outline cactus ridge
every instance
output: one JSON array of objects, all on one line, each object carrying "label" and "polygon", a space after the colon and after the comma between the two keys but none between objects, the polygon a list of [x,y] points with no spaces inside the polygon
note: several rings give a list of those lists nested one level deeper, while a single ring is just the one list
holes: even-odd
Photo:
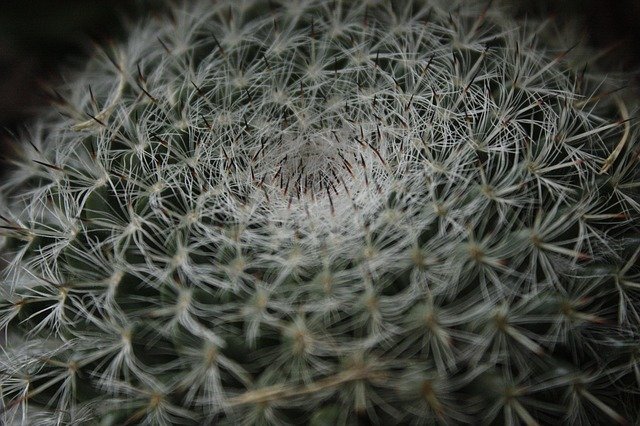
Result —
[{"label": "cactus ridge", "polygon": [[132,25],[128,41],[99,48],[90,62],[51,94],[52,106],[19,138],[20,150],[0,191],[3,284],[0,288],[0,325],[7,337],[0,359],[1,416],[6,424],[223,424],[234,425],[273,424],[620,424],[640,418],[640,286],[638,216],[640,212],[636,103],[607,79],[575,67],[576,55],[543,43],[549,26],[515,21],[502,7],[475,1],[444,1],[195,0],[171,6],[170,13]]}]

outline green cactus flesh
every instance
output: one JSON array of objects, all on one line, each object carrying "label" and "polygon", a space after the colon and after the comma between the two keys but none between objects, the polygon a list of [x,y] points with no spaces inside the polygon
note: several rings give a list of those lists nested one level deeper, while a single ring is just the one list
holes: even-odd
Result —
[{"label": "green cactus flesh", "polygon": [[633,121],[636,103],[610,79],[577,67],[574,53],[547,44],[549,25],[514,21],[502,8],[481,2],[404,1],[198,1],[171,6],[169,13],[133,25],[127,42],[100,47],[85,67],[52,92],[53,104],[19,138],[20,152],[1,188],[2,276],[0,322],[6,337],[0,361],[2,414],[5,424],[195,424],[313,424],[611,424],[635,421],[640,412],[640,318],[638,125]]}]

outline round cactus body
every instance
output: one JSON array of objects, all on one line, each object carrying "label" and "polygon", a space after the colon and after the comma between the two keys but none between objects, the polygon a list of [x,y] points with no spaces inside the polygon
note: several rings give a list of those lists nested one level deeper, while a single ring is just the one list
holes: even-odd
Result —
[{"label": "round cactus body", "polygon": [[6,424],[219,424],[223,425],[284,424],[616,424],[638,419],[640,408],[640,317],[638,128],[632,119],[636,105],[607,81],[572,66],[566,51],[545,45],[546,26],[514,21],[502,10],[482,2],[398,1],[196,1],[171,6],[169,14],[134,25],[127,43],[107,46],[52,94],[53,104],[22,136],[21,153],[0,190],[3,264],[0,322],[6,335],[0,367],[3,418]]}]

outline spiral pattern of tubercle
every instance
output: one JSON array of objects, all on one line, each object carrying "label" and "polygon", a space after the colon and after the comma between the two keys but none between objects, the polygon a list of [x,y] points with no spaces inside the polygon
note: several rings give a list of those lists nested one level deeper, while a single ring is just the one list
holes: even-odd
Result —
[{"label": "spiral pattern of tubercle", "polygon": [[0,324],[7,334],[0,362],[2,414],[5,424],[195,424],[251,425],[258,424],[561,424],[598,425],[631,422],[639,417],[640,365],[639,174],[635,104],[605,80],[568,65],[571,53],[540,44],[548,25],[512,21],[505,12],[484,2],[398,1],[195,1],[169,5],[169,14],[132,25],[128,42],[101,47],[87,65],[50,94],[53,105],[19,139],[20,151],[1,189],[2,278]]}]

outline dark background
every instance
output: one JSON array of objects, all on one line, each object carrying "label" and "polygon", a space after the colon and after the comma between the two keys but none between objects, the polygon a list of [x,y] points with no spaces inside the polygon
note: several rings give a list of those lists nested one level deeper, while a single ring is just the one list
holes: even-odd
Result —
[{"label": "dark background", "polygon": [[[123,37],[122,18],[133,20],[137,16],[151,12],[159,3],[152,0],[0,0],[0,155],[5,155],[9,144],[14,143],[9,135],[18,129],[46,103],[39,85],[54,85],[61,66],[71,66],[75,63],[81,63],[91,50],[92,40],[104,43],[108,39],[118,39]],[[568,20],[580,20],[586,40],[595,47],[604,48],[615,46],[607,59],[616,67],[633,73],[637,76],[640,69],[640,0],[502,0],[515,6],[523,16],[527,14],[542,17],[552,16],[559,21],[559,25]]]},{"label": "dark background", "polygon": [[54,83],[59,66],[72,64],[72,59],[79,61],[90,52],[92,40],[100,40],[104,42],[108,37],[121,37],[123,32],[120,16],[132,18],[140,11],[132,0],[0,0],[0,127],[14,128],[23,120],[34,112],[34,107],[43,103],[42,93],[38,86],[41,83]]},{"label": "dark background", "polygon": [[572,21],[577,21],[586,42],[592,46],[600,49],[613,48],[607,63],[612,67],[637,74],[640,69],[640,0],[502,0],[515,6],[520,9],[522,16],[528,14],[542,18],[551,17],[556,20],[560,26],[565,22]]}]

